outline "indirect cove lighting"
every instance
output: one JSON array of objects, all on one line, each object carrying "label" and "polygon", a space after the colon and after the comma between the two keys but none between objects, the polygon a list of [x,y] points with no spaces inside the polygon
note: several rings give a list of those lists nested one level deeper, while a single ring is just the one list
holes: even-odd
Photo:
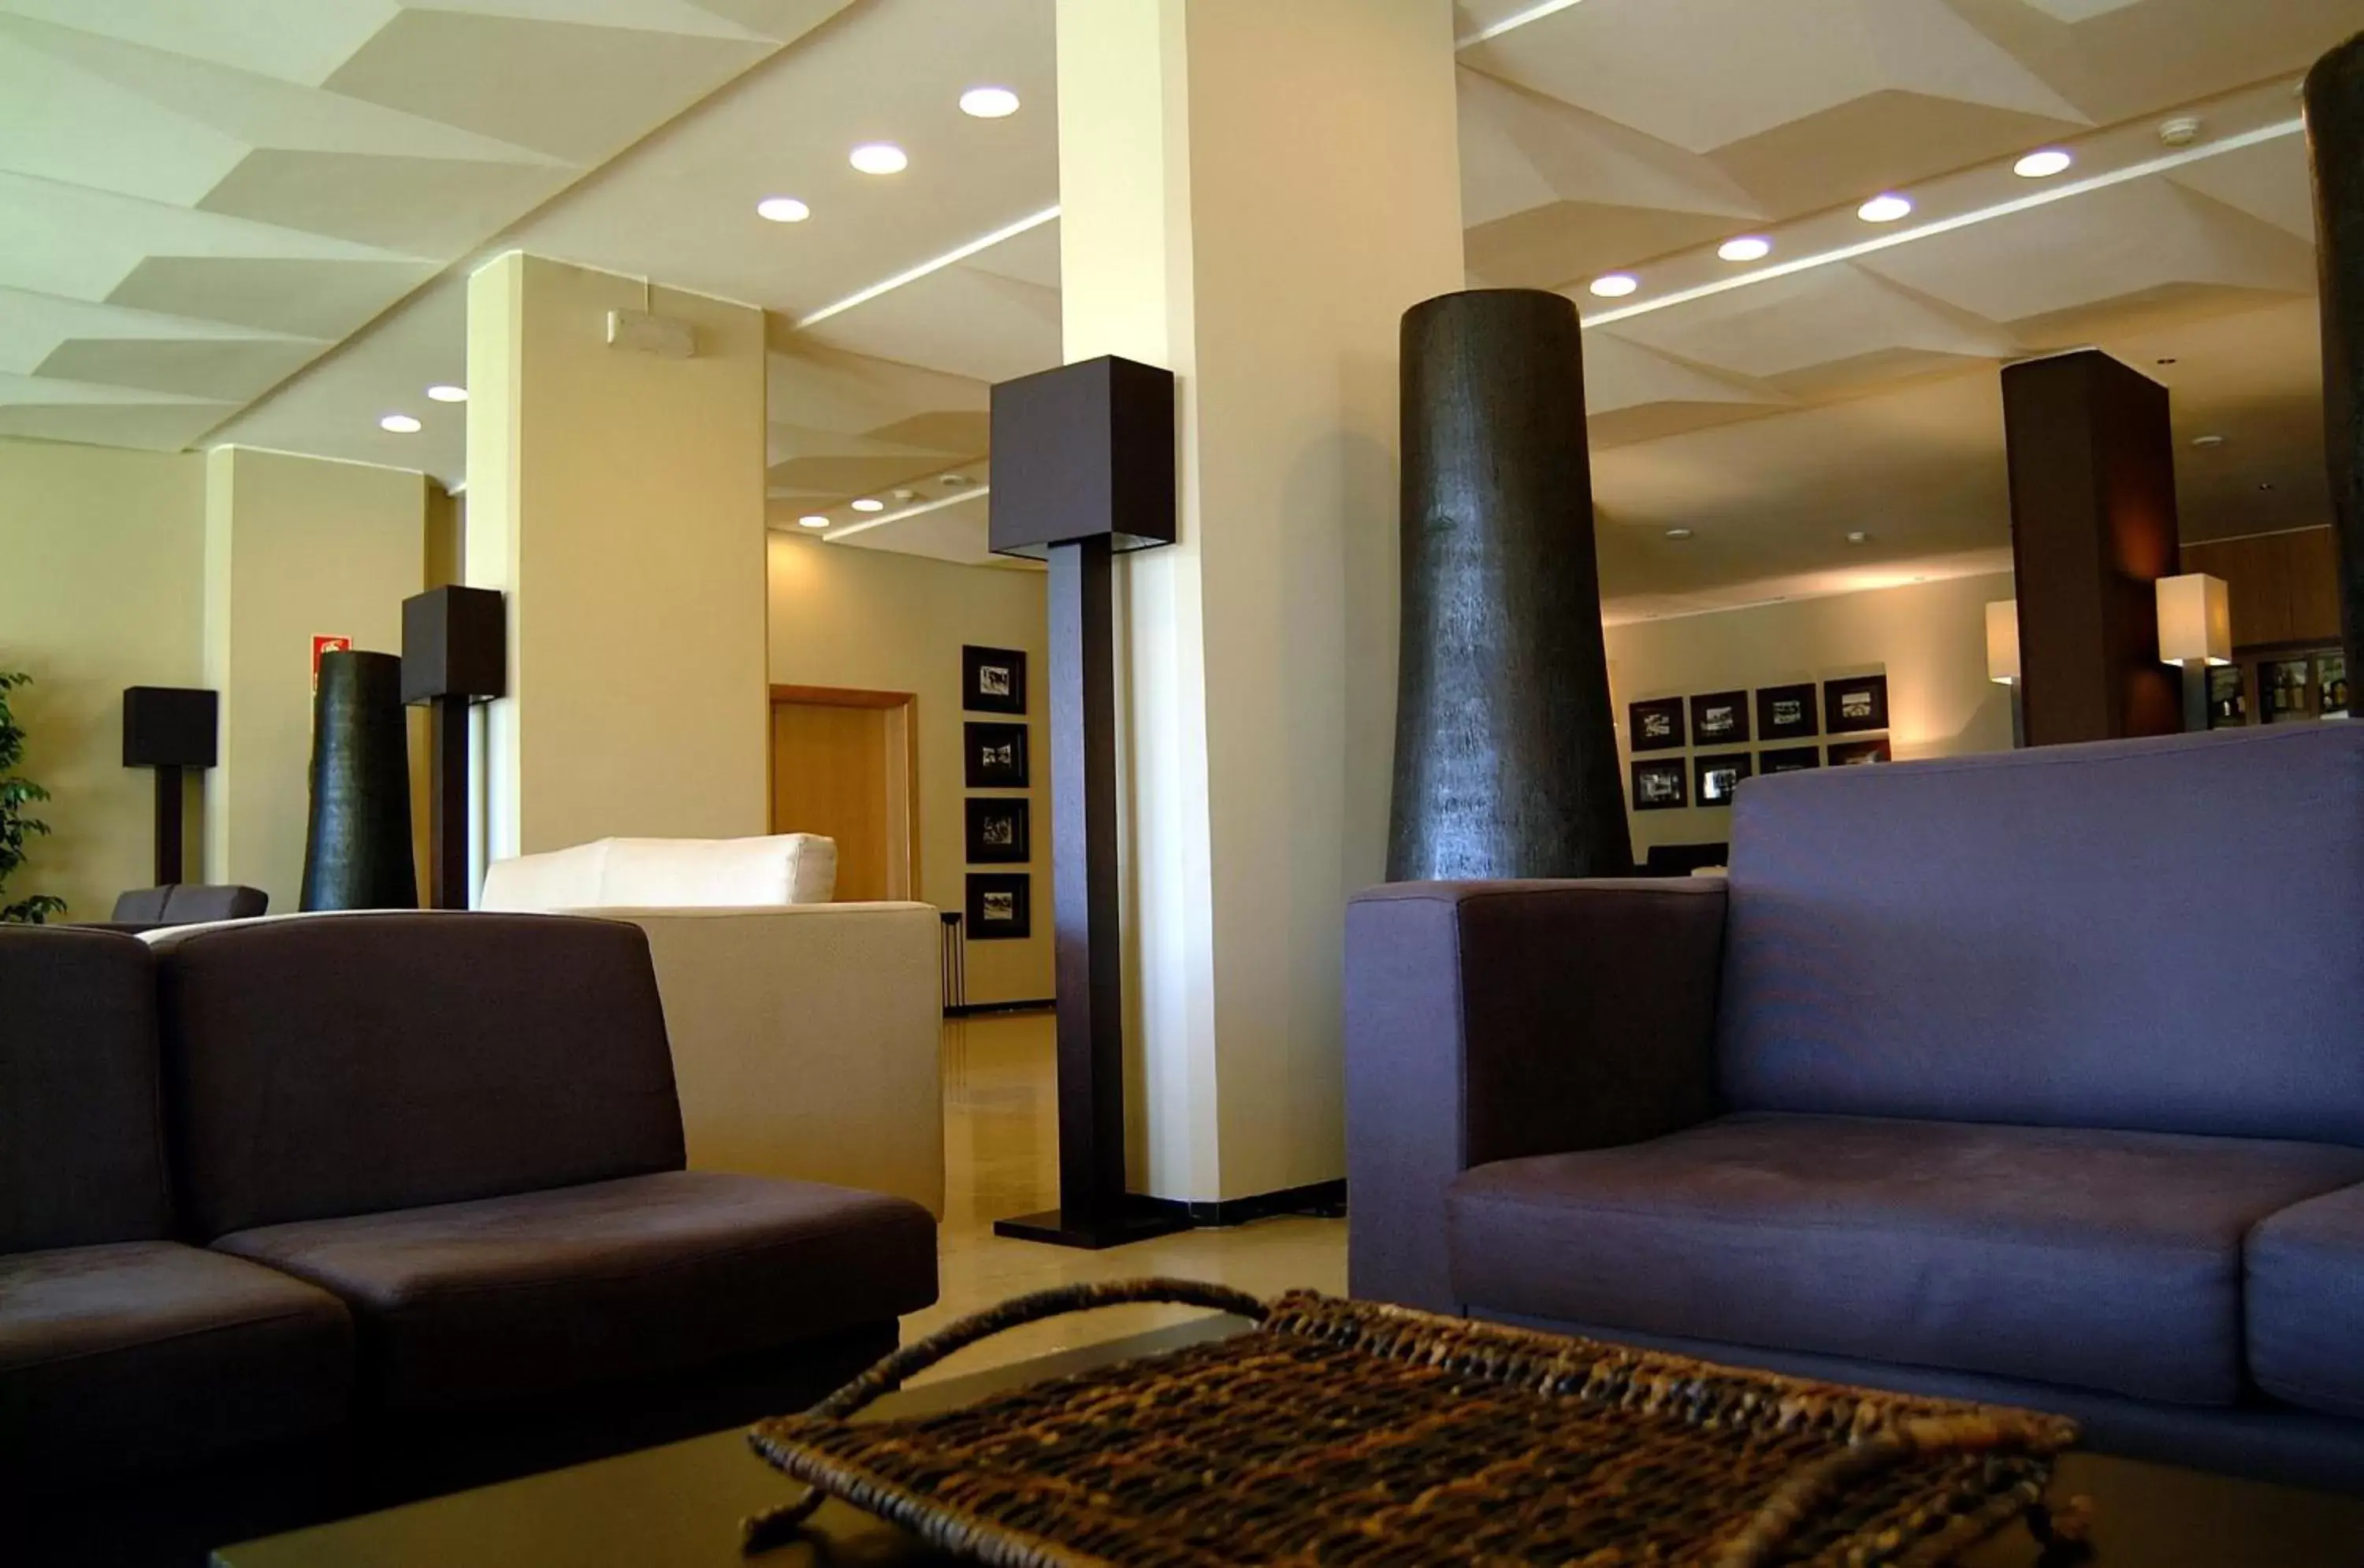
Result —
[{"label": "indirect cove lighting", "polygon": [[808,328],[955,264],[1003,242],[1059,218],[1061,209],[1055,205],[968,242],[947,252],[859,291],[797,320],[797,328]]},{"label": "indirect cove lighting", "polygon": [[2015,684],[2022,673],[2017,606],[2015,600],[1987,603],[1985,609],[1987,659],[1990,679],[1998,684],[2011,685]]},{"label": "indirect cove lighting", "polygon": [[987,86],[970,89],[962,95],[958,104],[964,113],[974,117],[991,119],[1007,117],[1016,113],[1020,106],[1019,96],[1008,88]]},{"label": "indirect cove lighting", "polygon": [[2057,149],[2048,149],[2031,153],[2020,159],[2014,166],[2014,172],[2021,177],[2030,179],[2043,179],[2054,177],[2065,172],[2073,165],[2074,158],[2068,151]]},{"label": "indirect cove lighting", "polygon": [[1744,263],[1760,261],[1771,253],[1773,246],[1769,239],[1759,236],[1748,236],[1727,240],[1720,248],[1718,253],[1721,259],[1728,262]]},{"label": "indirect cove lighting", "polygon": [[853,501],[851,505],[853,510],[864,513],[875,513],[884,510],[885,503],[877,499],[865,497]]},{"label": "indirect cove lighting", "polygon": [[1899,221],[1912,215],[1915,207],[1910,198],[1889,192],[1868,201],[1858,208],[1858,217],[1867,223],[1886,224]]},{"label": "indirect cove lighting", "polygon": [[468,395],[466,387],[447,384],[437,384],[425,388],[425,395],[432,401],[449,404],[465,403]]},{"label": "indirect cove lighting", "polygon": [[2233,639],[2229,607],[2229,592],[2226,581],[2202,573],[2191,573],[2159,579],[2155,584],[2160,660],[2166,664],[2180,667],[2191,664],[2224,665],[2231,663]]},{"label": "indirect cove lighting", "polygon": [[760,201],[755,209],[759,217],[775,223],[795,223],[806,221],[810,216],[810,209],[806,203],[797,198],[786,196],[772,196]]},{"label": "indirect cove lighting", "polygon": [[818,529],[831,527],[831,519],[825,516],[818,515],[807,515],[799,517],[799,525],[805,528]]},{"label": "indirect cove lighting", "polygon": [[1598,296],[1607,298],[1620,298],[1634,295],[1640,287],[1639,280],[1626,273],[1611,273],[1594,280],[1589,286],[1590,293]]},{"label": "indirect cove lighting", "polygon": [[1583,0],[1544,0],[1470,34],[1455,39],[1456,48],[1467,48],[1485,42],[1580,4]]},{"label": "indirect cove lighting", "polygon": [[854,169],[866,173],[883,175],[902,172],[909,165],[908,155],[898,147],[886,142],[859,145],[850,154],[849,161]]},{"label": "indirect cove lighting", "polygon": [[379,420],[380,428],[387,432],[401,434],[416,433],[421,429],[421,423],[417,417],[405,414],[396,413],[385,416]]}]

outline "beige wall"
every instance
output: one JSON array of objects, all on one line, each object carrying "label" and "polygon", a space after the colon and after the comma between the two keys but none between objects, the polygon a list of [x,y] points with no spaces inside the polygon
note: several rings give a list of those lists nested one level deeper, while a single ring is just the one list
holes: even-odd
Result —
[{"label": "beige wall", "polygon": [[[1986,675],[1984,606],[2015,596],[2011,574],[1998,573],[1611,627],[1606,637],[1623,747],[1627,703],[1784,684],[1880,670],[1888,673],[1892,749],[1898,761],[2004,750],[2012,746],[2011,695]],[[1633,815],[1636,858],[1655,844],[1727,840],[1732,811],[1694,808]]]},{"label": "beige wall", "polygon": [[221,764],[206,776],[206,873],[209,880],[250,884],[267,891],[275,913],[298,906],[308,810],[312,697],[309,652],[314,635],[350,636],[358,650],[401,652],[401,601],[421,591],[425,580],[427,480],[416,473],[238,448],[206,453],[204,540],[205,683],[221,693]]},{"label": "beige wall", "polygon": [[[464,543],[467,583],[509,595],[509,696],[491,706],[486,732],[487,840],[494,858],[552,850],[607,836],[732,837],[764,833],[768,811],[764,573],[764,381],[763,315],[759,310],[512,251],[473,276],[469,295],[470,476]],[[697,355],[676,360],[608,347],[604,326],[609,309],[648,309],[695,327]]]},{"label": "beige wall", "polygon": [[967,949],[967,994],[971,1003],[1047,999],[1054,995],[1044,575],[1022,571],[966,566],[775,533],[769,545],[770,679],[778,684],[915,693],[917,699],[921,899],[947,911],[965,908],[964,724],[970,720],[1016,722],[1002,716],[962,712],[962,647],[967,644],[1025,650],[1028,660],[1032,827],[1033,937],[1024,941],[972,942]]},{"label": "beige wall", "polygon": [[23,775],[49,788],[56,798],[36,813],[55,829],[52,837],[36,841],[2,902],[40,892],[66,898],[69,919],[105,919],[117,893],[152,883],[152,773],[121,766],[121,691],[129,684],[194,686],[202,684],[204,482],[201,458],[0,439],[0,669],[27,671],[37,679],[13,704],[29,737]]}]

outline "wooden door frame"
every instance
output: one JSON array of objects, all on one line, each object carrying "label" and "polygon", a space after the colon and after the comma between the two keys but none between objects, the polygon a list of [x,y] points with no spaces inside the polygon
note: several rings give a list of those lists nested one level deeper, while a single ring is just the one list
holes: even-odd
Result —
[{"label": "wooden door frame", "polygon": [[904,793],[908,884],[903,896],[921,902],[921,816],[920,788],[918,699],[916,693],[878,690],[771,684],[767,706],[767,801],[776,799],[776,753],[773,712],[781,705],[829,706],[887,711],[898,717],[906,731]]}]

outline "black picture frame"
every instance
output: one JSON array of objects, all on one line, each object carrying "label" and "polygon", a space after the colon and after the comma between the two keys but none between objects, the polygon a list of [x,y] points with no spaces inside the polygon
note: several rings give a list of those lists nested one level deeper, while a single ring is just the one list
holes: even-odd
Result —
[{"label": "black picture frame", "polygon": [[1030,727],[1022,723],[969,721],[964,727],[965,785],[970,789],[1022,789],[1031,786]]},{"label": "black picture frame", "polygon": [[1823,765],[1821,751],[1813,745],[1791,748],[1770,749],[1760,751],[1757,758],[1757,772],[1760,776],[1774,776],[1789,773],[1817,770]]},{"label": "black picture frame", "polygon": [[1695,747],[1722,746],[1748,743],[1752,740],[1747,691],[1739,690],[1693,696],[1689,700],[1691,742]]},{"label": "black picture frame", "polygon": [[1631,703],[1629,712],[1629,736],[1631,751],[1639,752],[1683,749],[1688,743],[1684,698],[1674,697]]},{"label": "black picture frame", "polygon": [[1834,743],[1828,747],[1828,764],[1833,767],[1886,763],[1893,761],[1890,740],[1882,738],[1845,743]]},{"label": "black picture frame", "polygon": [[1688,806],[1688,773],[1682,759],[1678,758],[1632,762],[1631,768],[1633,808],[1635,812],[1679,809]]},{"label": "black picture frame", "polygon": [[1696,756],[1693,760],[1694,801],[1701,808],[1730,807],[1738,784],[1753,775],[1752,756],[1745,751]]},{"label": "black picture frame", "polygon": [[1824,729],[1829,735],[1856,734],[1887,730],[1890,717],[1887,676],[1883,673],[1831,680],[1823,683]]},{"label": "black picture frame", "polygon": [[1812,682],[1760,688],[1756,693],[1757,740],[1764,742],[1815,738],[1820,734],[1816,691]]},{"label": "black picture frame", "polygon": [[976,941],[1024,940],[1031,936],[1031,877],[1030,873],[973,873],[966,877],[965,922],[967,940]]},{"label": "black picture frame", "polygon": [[965,800],[965,839],[966,862],[974,864],[1024,864],[1031,862],[1031,800],[1024,796],[978,796]]},{"label": "black picture frame", "polygon": [[1022,651],[967,645],[963,648],[963,706],[965,711],[1023,715],[1027,712],[1027,654]]},{"label": "black picture frame", "polygon": [[2314,713],[2311,706],[2312,667],[2307,657],[2269,659],[2259,662],[2258,677],[2259,720],[2265,724],[2286,723],[2309,718]]},{"label": "black picture frame", "polygon": [[2347,715],[2350,701],[2345,652],[2316,653],[2314,660],[2317,710],[2321,716]]}]

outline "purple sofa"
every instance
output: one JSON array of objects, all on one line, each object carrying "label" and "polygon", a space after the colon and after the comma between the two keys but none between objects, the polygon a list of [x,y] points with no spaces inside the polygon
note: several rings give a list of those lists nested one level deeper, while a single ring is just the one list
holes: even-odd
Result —
[{"label": "purple sofa", "polygon": [[2322,724],[1756,779],[1739,793],[1730,880],[1449,884],[1385,886],[1356,898],[1347,917],[1347,1074],[1352,1287],[1356,1296],[1556,1328],[1819,1377],[2033,1406],[2080,1418],[2094,1448],[2347,1489],[2364,1485],[2364,725]]}]

